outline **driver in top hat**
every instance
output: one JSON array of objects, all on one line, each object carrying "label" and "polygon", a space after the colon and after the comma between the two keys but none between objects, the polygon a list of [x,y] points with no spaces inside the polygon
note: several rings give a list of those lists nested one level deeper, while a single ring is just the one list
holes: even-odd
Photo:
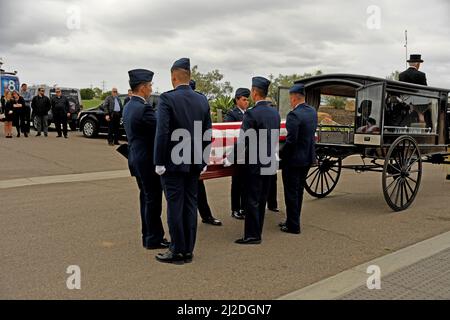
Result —
[{"label": "driver in top hat", "polygon": [[420,71],[419,70],[421,65],[424,61],[422,59],[420,54],[412,54],[407,62],[409,63],[409,68],[405,71],[399,74],[399,81],[406,82],[421,85],[427,86],[427,83],[426,74]]}]

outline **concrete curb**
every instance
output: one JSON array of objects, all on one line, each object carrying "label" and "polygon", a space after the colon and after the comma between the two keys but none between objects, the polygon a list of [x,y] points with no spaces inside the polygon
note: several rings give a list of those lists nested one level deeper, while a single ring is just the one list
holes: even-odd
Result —
[{"label": "concrete curb", "polygon": [[379,266],[382,273],[382,277],[386,276],[402,268],[413,264],[419,261],[432,256],[444,250],[450,248],[450,231],[443,234],[421,242],[355,267],[296,291],[281,297],[277,300],[331,300],[342,296],[364,285],[371,274],[366,273],[368,267],[374,265]]}]

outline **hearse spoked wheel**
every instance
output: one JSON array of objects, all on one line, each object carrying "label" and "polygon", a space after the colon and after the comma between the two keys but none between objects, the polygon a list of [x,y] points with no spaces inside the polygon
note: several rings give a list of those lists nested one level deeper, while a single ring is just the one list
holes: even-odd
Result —
[{"label": "hearse spoked wheel", "polygon": [[317,154],[317,164],[311,167],[306,180],[305,188],[308,193],[312,196],[318,198],[324,198],[332,192],[336,186],[339,180],[341,174],[342,164],[342,159],[326,155],[321,155]]},{"label": "hearse spoked wheel", "polygon": [[422,174],[422,158],[416,142],[411,136],[401,136],[393,143],[389,150],[385,160],[382,181],[384,197],[388,205],[395,211],[402,211],[410,207],[414,201],[420,186]]}]

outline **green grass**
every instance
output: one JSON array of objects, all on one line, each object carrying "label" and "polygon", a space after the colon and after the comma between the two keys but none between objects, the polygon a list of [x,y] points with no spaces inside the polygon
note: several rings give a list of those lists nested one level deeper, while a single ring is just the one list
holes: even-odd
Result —
[{"label": "green grass", "polygon": [[82,100],[83,110],[85,110],[93,108],[99,106],[103,101],[104,100],[97,99],[93,99],[91,100]]}]

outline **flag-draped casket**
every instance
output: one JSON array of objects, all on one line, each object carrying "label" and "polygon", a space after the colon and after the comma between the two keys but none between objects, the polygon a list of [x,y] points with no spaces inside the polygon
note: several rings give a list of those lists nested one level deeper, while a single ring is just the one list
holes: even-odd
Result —
[{"label": "flag-draped casket", "polygon": [[[230,153],[239,136],[241,126],[241,122],[231,122],[229,123],[214,123],[213,125],[211,154],[207,172],[202,175],[200,179],[205,180],[229,176],[233,175],[234,171],[234,166],[226,168],[223,165],[224,158]],[[284,142],[286,138],[286,128],[284,120],[281,124],[280,137],[280,143]]]}]

